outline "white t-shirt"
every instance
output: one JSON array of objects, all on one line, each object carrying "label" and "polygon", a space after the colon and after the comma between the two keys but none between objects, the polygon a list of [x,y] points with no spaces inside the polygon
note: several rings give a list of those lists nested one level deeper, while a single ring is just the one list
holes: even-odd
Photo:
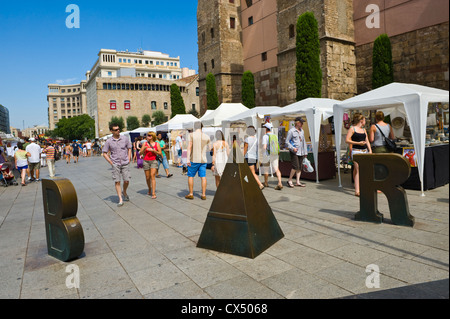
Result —
[{"label": "white t-shirt", "polygon": [[179,136],[177,136],[176,141],[175,150],[177,150],[177,151],[181,149],[182,142],[182,138]]},{"label": "white t-shirt", "polygon": [[41,147],[37,144],[35,143],[31,143],[26,147],[26,151],[30,153],[31,156],[28,159],[29,163],[36,163],[40,162],[40,155],[42,151]]},{"label": "white t-shirt", "polygon": [[257,159],[258,157],[258,140],[256,136],[249,136],[247,137],[246,137],[244,142],[248,144],[247,154],[246,152],[245,157],[245,158],[250,159]]},{"label": "white t-shirt", "polygon": [[86,146],[87,150],[90,150],[92,145],[93,144],[89,142],[85,144],[87,145]]}]

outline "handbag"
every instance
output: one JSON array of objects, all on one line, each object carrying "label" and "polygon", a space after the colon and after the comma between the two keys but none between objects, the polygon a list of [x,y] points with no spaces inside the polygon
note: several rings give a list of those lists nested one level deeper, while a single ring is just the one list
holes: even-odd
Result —
[{"label": "handbag", "polygon": [[384,134],[377,124],[374,125],[378,128],[382,135],[383,136],[386,147],[389,152],[395,152],[397,148],[395,141],[385,136]]},{"label": "handbag", "polygon": [[304,157],[302,165],[304,171],[310,173],[314,172],[314,169],[310,162],[307,158],[308,157]]}]

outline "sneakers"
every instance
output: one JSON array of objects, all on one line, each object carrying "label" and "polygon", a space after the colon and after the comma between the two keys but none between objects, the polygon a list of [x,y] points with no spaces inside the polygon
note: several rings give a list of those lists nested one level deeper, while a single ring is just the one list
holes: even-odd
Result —
[{"label": "sneakers", "polygon": [[129,196],[127,195],[122,194],[123,198],[123,201],[129,201]]},{"label": "sneakers", "polygon": [[124,204],[125,203],[121,202],[117,204],[117,207],[122,207]]}]

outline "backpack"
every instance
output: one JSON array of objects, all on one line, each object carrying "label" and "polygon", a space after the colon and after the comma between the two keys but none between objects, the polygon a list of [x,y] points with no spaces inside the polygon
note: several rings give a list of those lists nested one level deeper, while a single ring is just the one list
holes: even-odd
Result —
[{"label": "backpack", "polygon": [[273,134],[268,134],[269,138],[269,141],[267,146],[267,150],[269,154],[277,155],[280,153],[280,149],[277,135]]}]

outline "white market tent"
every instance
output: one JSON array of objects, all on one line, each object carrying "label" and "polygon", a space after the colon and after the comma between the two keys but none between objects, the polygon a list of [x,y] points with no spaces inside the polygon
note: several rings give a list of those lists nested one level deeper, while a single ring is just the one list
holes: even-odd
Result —
[{"label": "white market tent", "polygon": [[277,106],[261,106],[249,109],[241,113],[231,116],[227,118],[222,121],[222,125],[223,129],[229,128],[232,124],[237,123],[244,123],[247,127],[251,125],[258,129],[263,120],[265,115],[269,115],[281,109]]},{"label": "white market tent", "polygon": [[312,143],[313,152],[316,176],[316,182],[319,183],[318,170],[318,149],[320,134],[321,122],[333,116],[333,105],[341,101],[331,99],[321,98],[307,98],[284,107],[270,114],[272,119],[290,117],[296,117],[306,115]]},{"label": "white market tent", "polygon": [[156,131],[171,132],[169,131],[183,129],[183,123],[186,123],[198,121],[196,117],[191,114],[177,114],[177,115],[167,122],[163,124],[156,126]]},{"label": "white market tent", "polygon": [[149,132],[156,132],[156,128],[154,127],[142,127],[138,128],[130,132],[131,133],[140,133],[141,135],[143,134],[147,134]]},{"label": "white market tent", "polygon": [[[194,122],[190,121],[189,122],[183,123],[183,128],[189,130],[193,130]],[[201,122],[202,120],[203,119],[211,113],[215,111],[211,110],[207,110],[203,116],[200,119],[196,119],[195,123],[196,122]]]},{"label": "white market tent", "polygon": [[222,126],[222,121],[230,117],[246,111],[249,109],[240,103],[222,103],[217,109],[207,115],[203,117],[201,121],[204,127],[218,127]]},{"label": "white market tent", "polygon": [[[403,106],[407,116],[410,125],[413,142],[417,154],[418,170],[421,186],[422,196],[424,196],[423,189],[423,176],[425,152],[425,144],[428,108],[428,103],[439,102],[449,102],[449,92],[447,91],[414,84],[392,83],[346,100],[340,103],[335,104],[333,108],[335,128],[336,149],[340,149],[343,118],[344,110],[353,109],[361,110],[376,109],[398,108]],[[341,183],[340,168],[338,164],[339,187],[342,187]]]}]

